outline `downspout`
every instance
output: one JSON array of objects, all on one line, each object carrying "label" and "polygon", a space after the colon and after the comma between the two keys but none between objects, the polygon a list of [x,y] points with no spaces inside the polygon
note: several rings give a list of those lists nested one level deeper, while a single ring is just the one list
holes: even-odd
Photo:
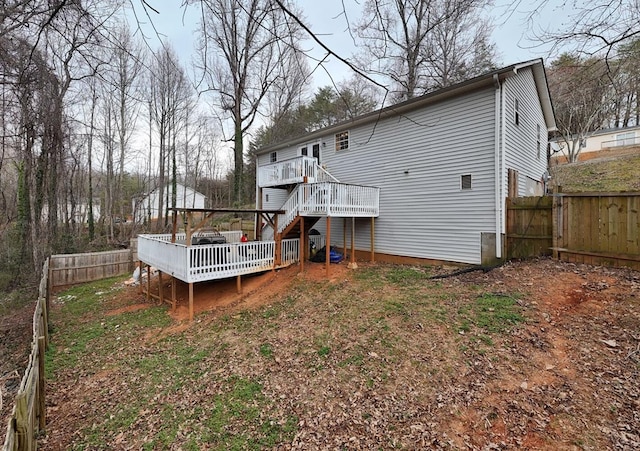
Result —
[{"label": "downspout", "polygon": [[494,170],[495,180],[494,184],[495,208],[495,225],[496,235],[495,242],[496,246],[495,250],[497,259],[502,258],[502,225],[501,188],[501,184],[502,180],[500,167],[501,163],[500,147],[501,135],[501,123],[502,119],[501,108],[504,103],[502,100],[502,87],[498,75],[494,74],[493,78],[495,89],[494,124]]}]

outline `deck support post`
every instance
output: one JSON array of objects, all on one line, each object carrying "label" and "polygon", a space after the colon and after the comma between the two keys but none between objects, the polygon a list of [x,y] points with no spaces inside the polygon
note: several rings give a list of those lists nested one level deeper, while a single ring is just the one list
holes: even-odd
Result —
[{"label": "deck support post", "polygon": [[152,267],[148,264],[146,265],[147,279],[147,287],[146,298],[146,302],[149,303],[151,298],[150,288],[151,282],[151,273],[150,268]]},{"label": "deck support post", "polygon": [[304,264],[306,253],[308,247],[306,243],[306,238],[305,229],[304,218],[302,215],[300,218],[300,250],[299,254],[300,262],[300,272],[304,272]]},{"label": "deck support post", "polygon": [[238,275],[236,279],[236,282],[237,294],[242,294],[242,288],[241,279],[241,275]]},{"label": "deck support post", "polygon": [[138,273],[139,277],[138,282],[138,294],[141,295],[143,294],[142,278],[142,274],[144,267],[144,263],[139,260],[137,264],[138,264]]},{"label": "deck support post", "polygon": [[351,226],[351,263],[355,263],[356,258],[355,257],[355,217],[352,217]]},{"label": "deck support post", "polygon": [[346,259],[347,251],[347,217],[343,218],[343,254],[345,257]]},{"label": "deck support post", "polygon": [[175,312],[177,304],[176,291],[176,278],[172,276],[171,279],[171,297],[172,311]]},{"label": "deck support post", "polygon": [[371,229],[370,244],[371,252],[370,250],[371,256],[371,262],[375,262],[375,218],[371,216]]},{"label": "deck support post", "polygon": [[158,271],[158,292],[160,304],[162,305],[164,301],[163,290],[163,275],[162,271]]},{"label": "deck support post", "polygon": [[326,225],[327,229],[326,234],[325,256],[326,272],[326,276],[328,280],[330,277],[330,254],[331,232],[331,216],[327,216],[326,221]]},{"label": "deck support post", "polygon": [[189,315],[190,321],[193,321],[194,317],[194,302],[193,291],[193,282],[189,282]]}]

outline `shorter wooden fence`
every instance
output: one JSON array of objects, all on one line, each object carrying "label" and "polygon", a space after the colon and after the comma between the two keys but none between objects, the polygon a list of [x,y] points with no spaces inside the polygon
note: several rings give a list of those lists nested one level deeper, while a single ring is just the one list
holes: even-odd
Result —
[{"label": "shorter wooden fence", "polygon": [[553,242],[552,217],[552,197],[521,197],[517,198],[506,198],[506,227],[507,249],[507,258],[523,258],[535,256],[551,255],[551,249]]},{"label": "shorter wooden fence", "polygon": [[126,274],[133,271],[132,250],[117,250],[112,251],[78,254],[60,254],[51,256],[49,266],[49,276],[51,287],[55,287],[94,281]]},{"label": "shorter wooden fence", "polygon": [[43,265],[43,273],[39,288],[39,294],[33,317],[33,334],[31,351],[27,366],[16,397],[14,407],[7,426],[7,431],[2,451],[29,451],[37,449],[36,437],[38,432],[45,429],[45,373],[44,369],[45,357],[45,351],[48,345],[48,287],[49,259]]}]

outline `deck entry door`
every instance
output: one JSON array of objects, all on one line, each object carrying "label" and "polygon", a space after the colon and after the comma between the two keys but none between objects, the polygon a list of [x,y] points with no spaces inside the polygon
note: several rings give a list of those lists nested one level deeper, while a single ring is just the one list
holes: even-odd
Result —
[{"label": "deck entry door", "polygon": [[316,143],[312,145],[312,155],[316,160],[318,165],[319,164],[321,163],[320,148],[320,143]]}]

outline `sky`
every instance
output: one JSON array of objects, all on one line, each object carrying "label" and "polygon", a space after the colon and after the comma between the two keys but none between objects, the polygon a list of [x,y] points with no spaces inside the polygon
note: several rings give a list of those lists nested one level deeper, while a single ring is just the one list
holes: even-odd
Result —
[{"label": "sky", "polygon": [[[527,39],[528,27],[526,19],[539,2],[522,0],[516,2],[504,0],[496,0],[493,7],[486,13],[492,18],[495,27],[492,37],[497,49],[499,66],[506,66],[511,64],[536,58],[548,56],[548,48],[535,47],[533,42]],[[361,6],[364,0],[296,0],[303,13],[305,22],[328,47],[345,58],[349,58],[356,49],[353,40],[348,31],[347,23],[355,23],[359,18]],[[147,25],[150,21],[138,7],[138,19],[144,21],[143,29],[150,47],[157,48],[159,37],[165,38],[171,43],[186,67],[191,67],[199,11],[195,7],[185,11],[180,5],[182,0],[149,1],[160,13],[148,12],[157,32]],[[313,86],[323,86],[331,84],[331,78],[340,81],[350,76],[349,69],[333,57],[324,65],[326,69],[318,68],[314,73]],[[559,26],[566,15],[562,10],[562,0],[547,0],[543,8],[534,13],[536,27]],[[314,42],[308,40],[303,43],[304,49],[315,58],[322,58],[325,52]],[[139,0],[131,0],[135,5],[139,4]],[[310,62],[312,69],[315,64]]]}]

